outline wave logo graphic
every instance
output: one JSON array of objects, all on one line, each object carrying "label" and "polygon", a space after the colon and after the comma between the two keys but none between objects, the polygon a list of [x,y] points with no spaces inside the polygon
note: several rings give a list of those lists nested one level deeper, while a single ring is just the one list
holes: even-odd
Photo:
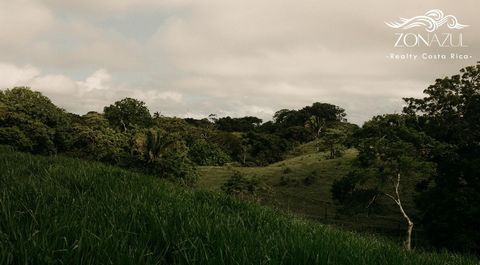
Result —
[{"label": "wave logo graphic", "polygon": [[445,24],[451,29],[462,29],[469,26],[469,25],[460,24],[455,16],[451,15],[445,15],[442,11],[437,9],[433,9],[425,13],[425,15],[412,17],[413,18],[400,18],[400,22],[385,22],[386,25],[392,28],[399,29],[408,29],[418,27],[424,27],[427,32],[433,32]]}]

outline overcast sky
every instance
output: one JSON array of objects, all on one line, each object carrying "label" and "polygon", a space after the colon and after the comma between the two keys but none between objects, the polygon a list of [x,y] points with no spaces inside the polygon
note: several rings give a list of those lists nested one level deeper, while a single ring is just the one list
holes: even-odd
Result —
[{"label": "overcast sky", "polygon": [[[49,96],[53,102],[71,112],[83,114],[90,110],[102,111],[104,106],[125,97],[132,97],[145,101],[152,113],[158,111],[166,115],[201,118],[211,113],[234,116],[254,115],[269,120],[275,111],[283,108],[296,109],[317,101],[336,104],[346,109],[350,121],[360,124],[374,115],[401,111],[402,97],[422,95],[422,91],[437,78],[455,74],[464,66],[473,65],[480,57],[480,21],[478,0],[441,1],[437,0],[384,1],[289,0],[30,0],[0,0],[0,89],[16,86],[29,86]],[[470,26],[460,30],[443,27],[443,33],[462,34],[465,48],[395,48],[395,33],[403,32],[428,33],[423,29],[417,28],[412,31],[390,28],[384,23],[421,15],[432,9],[440,9],[447,15],[455,15],[459,23]],[[424,52],[449,54],[453,52],[472,56],[465,60],[394,60],[387,58],[387,54],[420,54]]]}]

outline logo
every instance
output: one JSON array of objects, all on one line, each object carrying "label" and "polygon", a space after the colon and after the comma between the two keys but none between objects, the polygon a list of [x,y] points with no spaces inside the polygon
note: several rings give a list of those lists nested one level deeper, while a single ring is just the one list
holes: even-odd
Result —
[{"label": "logo", "polygon": [[[470,26],[471,25],[461,24],[455,15],[445,15],[444,12],[438,9],[433,9],[428,11],[423,15],[406,18],[400,18],[399,21],[389,22],[383,22],[389,27],[397,30],[394,34],[393,48],[401,48],[403,53],[392,52],[387,55],[387,59],[398,60],[466,60],[474,58],[471,55],[460,53],[460,49],[468,47],[464,42],[464,38],[463,34],[460,30]],[[426,31],[422,33],[422,28]],[[421,30],[414,30],[417,28]]]},{"label": "logo", "polygon": [[417,27],[422,27],[428,32],[434,32],[439,28],[446,24],[449,29],[462,29],[469,26],[469,25],[460,24],[455,16],[451,15],[444,15],[443,11],[438,9],[434,9],[425,13],[425,15],[420,16],[416,16],[408,19],[406,18],[400,18],[400,22],[385,22],[386,25],[392,28],[399,29],[409,29]]}]

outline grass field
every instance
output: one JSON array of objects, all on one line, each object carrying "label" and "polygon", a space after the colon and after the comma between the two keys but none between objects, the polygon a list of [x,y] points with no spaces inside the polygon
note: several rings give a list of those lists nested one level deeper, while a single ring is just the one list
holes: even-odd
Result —
[{"label": "grass field", "polygon": [[[345,215],[338,211],[338,206],[333,203],[330,190],[333,181],[346,175],[351,169],[352,164],[358,153],[355,149],[348,149],[342,157],[334,159],[326,159],[326,154],[318,152],[313,142],[298,147],[288,154],[286,160],[264,167],[203,167],[199,169],[200,174],[199,187],[204,190],[219,191],[221,187],[234,171],[238,171],[250,177],[254,176],[262,181],[268,188],[257,193],[257,199],[262,204],[272,206],[290,211],[307,218],[347,228],[356,231],[381,234],[397,240],[402,240],[405,232],[405,222],[398,210],[388,199],[381,199],[382,211],[374,214]],[[414,183],[402,183],[404,205],[409,212],[414,216],[413,197]],[[414,242],[423,244],[422,239],[416,235],[422,230],[416,229],[414,233]],[[306,178],[313,179],[313,183],[306,181]]]},{"label": "grass field", "polygon": [[296,218],[281,212],[211,192],[191,190],[175,186],[151,176],[142,175],[97,163],[59,157],[40,157],[19,153],[0,147],[0,264],[350,264],[479,264],[474,258],[454,255],[416,252],[406,253],[396,243],[371,236],[361,236],[309,221]]}]

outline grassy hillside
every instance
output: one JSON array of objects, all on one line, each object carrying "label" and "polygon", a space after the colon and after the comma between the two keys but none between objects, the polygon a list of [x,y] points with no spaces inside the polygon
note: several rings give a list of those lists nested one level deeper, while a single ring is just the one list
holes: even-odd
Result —
[{"label": "grassy hillside", "polygon": [[97,163],[59,157],[40,157],[11,151],[0,147],[0,264],[476,264],[474,259],[446,254],[406,253],[392,242],[372,237],[363,237],[292,217],[272,210],[209,192],[193,191],[180,188],[150,176],[142,175]]},{"label": "grassy hillside", "polygon": [[[379,200],[383,211],[372,214],[345,215],[338,211],[338,207],[332,202],[330,189],[334,180],[343,177],[351,170],[351,166],[358,153],[355,149],[348,149],[344,156],[336,159],[326,159],[326,153],[319,153],[316,149],[316,145],[312,142],[297,147],[289,154],[285,160],[265,167],[200,167],[199,188],[214,191],[219,190],[225,181],[231,176],[233,171],[239,171],[248,176],[254,176],[261,180],[268,188],[257,193],[257,199],[263,204],[269,205],[288,210],[305,217],[326,223],[331,223],[357,231],[375,232],[392,238],[403,239],[405,228],[404,220],[396,207],[388,199]],[[413,183],[402,183],[404,188],[403,193],[404,205],[410,213],[414,213],[413,204]],[[415,229],[414,234],[414,241],[422,240],[416,236],[420,229]]]}]

